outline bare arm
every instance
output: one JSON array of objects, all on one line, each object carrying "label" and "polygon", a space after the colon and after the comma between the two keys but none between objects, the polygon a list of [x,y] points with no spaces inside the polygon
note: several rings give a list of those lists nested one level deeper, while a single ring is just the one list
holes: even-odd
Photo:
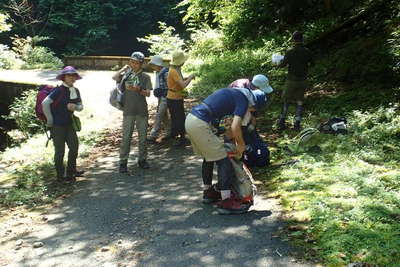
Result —
[{"label": "bare arm", "polygon": [[242,122],[242,118],[240,116],[236,116],[236,114],[233,119],[232,126],[231,125],[232,133],[233,137],[236,143],[236,152],[239,157],[241,157],[245,149],[245,143],[243,139],[242,131],[241,126]]},{"label": "bare arm", "polygon": [[183,89],[186,88],[195,77],[193,74],[191,75],[185,79],[178,81],[178,82]]},{"label": "bare arm", "polygon": [[112,76],[112,79],[116,81],[116,82],[120,82],[123,74],[130,68],[128,67],[130,66],[126,65],[123,67]]}]

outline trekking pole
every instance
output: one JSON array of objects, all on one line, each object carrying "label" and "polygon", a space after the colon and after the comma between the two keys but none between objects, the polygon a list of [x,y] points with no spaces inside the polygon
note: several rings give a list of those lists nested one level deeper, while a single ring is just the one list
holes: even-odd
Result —
[{"label": "trekking pole", "polygon": [[47,147],[49,142],[52,138],[51,134],[51,130],[49,134],[47,131],[47,128],[45,124],[42,124],[43,129],[46,135],[47,139],[45,147]]}]

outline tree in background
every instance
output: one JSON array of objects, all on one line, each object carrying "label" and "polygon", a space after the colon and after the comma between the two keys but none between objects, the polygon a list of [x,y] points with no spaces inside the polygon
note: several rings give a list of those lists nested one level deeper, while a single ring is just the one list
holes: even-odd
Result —
[{"label": "tree in background", "polygon": [[8,11],[15,25],[10,35],[17,34],[21,36],[33,36],[37,35],[50,37],[45,44],[59,54],[71,54],[75,55],[88,54],[117,54],[124,55],[129,54],[133,50],[146,50],[148,46],[138,42],[136,38],[156,31],[158,27],[157,21],[164,21],[169,25],[174,26],[179,32],[183,32],[184,27],[181,23],[180,11],[176,7],[178,0],[155,0],[151,1],[137,0],[86,0],[78,1],[56,0],[0,0],[0,8]]}]

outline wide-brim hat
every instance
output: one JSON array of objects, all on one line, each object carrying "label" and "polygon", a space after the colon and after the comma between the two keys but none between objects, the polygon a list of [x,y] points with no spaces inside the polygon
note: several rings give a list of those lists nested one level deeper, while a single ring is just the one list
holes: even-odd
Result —
[{"label": "wide-brim hat", "polygon": [[185,53],[181,51],[174,51],[172,54],[172,58],[170,64],[172,65],[179,66],[185,63],[185,62],[188,58],[188,55],[185,55]]},{"label": "wide-brim hat", "polygon": [[258,74],[254,76],[251,82],[251,83],[259,89],[263,91],[264,93],[268,94],[272,92],[273,90],[273,89],[269,84],[269,80],[266,76],[261,74]]},{"label": "wide-brim hat", "polygon": [[61,70],[60,74],[57,75],[56,79],[58,80],[62,80],[62,81],[64,80],[64,76],[67,74],[72,74],[76,75],[78,80],[82,78],[77,71],[73,66],[67,66]]},{"label": "wide-brim hat", "polygon": [[155,66],[164,67],[165,65],[163,59],[161,56],[155,55],[156,56],[152,56],[151,59],[148,64],[157,65]]}]

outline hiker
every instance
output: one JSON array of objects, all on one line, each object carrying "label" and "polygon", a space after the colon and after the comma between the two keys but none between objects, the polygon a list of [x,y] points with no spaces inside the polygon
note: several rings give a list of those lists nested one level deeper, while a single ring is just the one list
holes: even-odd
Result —
[{"label": "hiker", "polygon": [[167,139],[171,136],[170,121],[168,111],[167,102],[167,98],[166,98],[168,91],[167,81],[169,68],[164,66],[163,60],[161,56],[155,55],[150,60],[149,64],[154,71],[156,71],[155,88],[153,94],[158,98],[158,102],[157,111],[154,124],[152,129],[148,138],[149,141],[155,141],[157,138],[161,129],[161,124],[163,124],[165,131],[166,129],[167,135],[163,139]]},{"label": "hiker", "polygon": [[[251,78],[242,78],[234,81],[228,86],[231,88],[243,89],[254,90],[261,89],[265,94],[269,94],[273,92],[273,88],[269,85],[269,80],[265,75],[261,74],[257,74],[250,79]],[[245,125],[245,129],[242,129],[246,131],[251,131],[255,130],[256,122],[256,112],[252,112],[252,117],[249,123]],[[245,90],[241,91],[246,94],[249,94]]]},{"label": "hiker", "polygon": [[131,147],[131,141],[133,132],[136,124],[139,139],[138,144],[139,151],[138,162],[139,167],[143,169],[148,169],[150,167],[147,161],[147,146],[146,142],[148,122],[148,108],[146,98],[150,96],[152,88],[151,80],[149,75],[144,73],[142,68],[145,58],[142,52],[133,52],[130,58],[128,65],[116,72],[112,78],[119,83],[122,83],[124,94],[122,102],[123,119],[122,126],[122,141],[120,147],[120,158],[119,173],[127,173],[128,169],[127,165]]},{"label": "hiker", "polygon": [[282,61],[277,67],[284,67],[288,66],[288,73],[284,89],[282,95],[283,105],[278,124],[279,130],[284,130],[286,126],[285,122],[290,103],[296,103],[296,109],[294,125],[294,130],[299,131],[301,128],[301,123],[305,90],[309,88],[309,83],[307,80],[308,69],[313,63],[312,52],[304,46],[303,39],[303,34],[296,30],[292,35],[293,48],[292,48],[286,52]]},{"label": "hiker", "polygon": [[185,123],[184,100],[184,90],[190,83],[195,77],[193,74],[186,78],[183,78],[181,68],[187,59],[187,56],[181,51],[176,51],[172,53],[172,59],[170,65],[167,82],[168,85],[167,102],[168,109],[170,113],[171,119],[171,137],[174,138],[179,135],[179,140],[175,145],[184,145],[188,142],[185,136]]},{"label": "hiker", "polygon": [[[242,135],[242,125],[243,121],[250,117],[250,112],[259,110],[266,105],[266,94],[260,90],[251,91],[251,95],[246,95],[240,90],[232,88],[224,88],[216,91],[210,95],[199,105],[195,106],[186,118],[185,127],[195,153],[203,157],[202,174],[204,187],[203,198],[203,203],[211,203],[221,200],[218,204],[218,212],[221,214],[239,214],[247,211],[248,206],[244,205],[231,194],[232,176],[234,172],[223,142],[217,135],[213,133],[211,122],[219,120],[225,116],[233,115],[233,119],[231,127],[231,133],[233,141],[236,146],[236,157],[241,158],[245,148],[244,141]],[[212,187],[212,167],[215,161],[218,168],[218,188]]]},{"label": "hiker", "polygon": [[265,75],[261,74],[256,75],[250,79],[248,78],[244,78],[236,80],[229,85],[230,88],[246,88],[250,90],[254,90],[259,89],[266,93],[267,94],[269,94],[273,92],[273,88],[269,85],[269,80]]},{"label": "hiker", "polygon": [[[59,75],[57,75],[56,79],[62,81],[61,85],[56,87],[43,101],[42,104],[43,112],[46,118],[46,126],[49,127],[55,151],[54,152],[54,162],[58,181],[71,182],[76,182],[76,176],[82,175],[84,171],[78,171],[76,167],[76,162],[78,154],[79,140],[76,131],[72,124],[72,116],[75,111],[79,112],[83,110],[82,100],[78,89],[74,87],[74,83],[78,80],[82,78],[74,67],[68,66],[62,69]],[[66,172],[66,176],[64,176],[65,169],[64,162],[65,144],[67,144],[69,151]]]}]

